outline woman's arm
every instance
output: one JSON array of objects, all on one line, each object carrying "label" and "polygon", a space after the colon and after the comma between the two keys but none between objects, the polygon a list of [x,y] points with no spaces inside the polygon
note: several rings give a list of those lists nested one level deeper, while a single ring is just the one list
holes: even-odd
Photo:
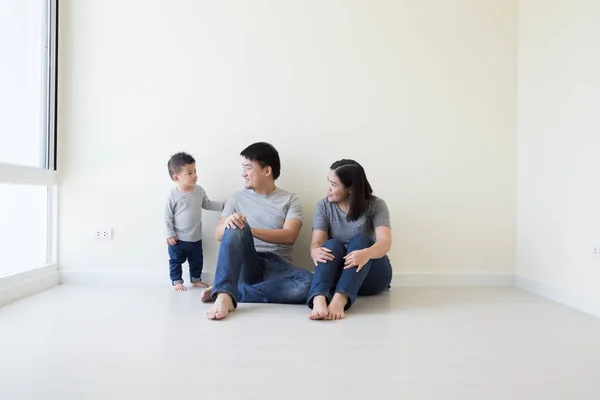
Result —
[{"label": "woman's arm", "polygon": [[345,269],[357,267],[357,272],[359,272],[366,263],[370,260],[384,257],[389,251],[391,249],[392,239],[391,229],[386,226],[380,226],[375,229],[376,242],[368,248],[351,252],[345,258]]},{"label": "woman's arm", "polygon": [[313,230],[312,235],[310,249],[310,253],[314,263],[316,267],[319,262],[325,263],[334,259],[333,255],[329,249],[322,247],[326,242],[329,238],[327,232],[319,230]]},{"label": "woman's arm", "polygon": [[386,226],[380,226],[375,229],[376,242],[372,246],[368,248],[369,259],[376,259],[384,257],[391,249],[392,240],[392,236],[391,229]]},{"label": "woman's arm", "polygon": [[375,243],[370,248],[365,249],[369,259],[378,259],[383,257],[390,251],[392,243],[392,235],[390,226],[390,214],[386,202],[378,198],[371,204],[372,218],[372,222],[375,229]]},{"label": "woman's arm", "polygon": [[316,248],[322,247],[326,242],[329,238],[328,237],[328,233],[324,231],[318,230],[313,230],[312,235],[311,241],[310,248],[311,253]]}]

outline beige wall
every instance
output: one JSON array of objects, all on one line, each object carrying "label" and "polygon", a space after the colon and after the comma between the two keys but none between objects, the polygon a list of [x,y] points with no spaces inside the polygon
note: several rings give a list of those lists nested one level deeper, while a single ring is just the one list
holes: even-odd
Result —
[{"label": "beige wall", "polygon": [[541,292],[559,300],[591,311],[594,307],[600,314],[600,260],[592,258],[592,246],[600,247],[600,115],[600,49],[598,41],[600,37],[600,1],[564,0],[549,2],[539,0],[522,0],[519,4],[519,105],[518,142],[518,275],[540,286]]},{"label": "beige wall", "polygon": [[[296,251],[297,264],[309,268],[308,245],[314,204],[325,194],[325,179],[329,164],[340,158],[354,158],[363,164],[377,195],[389,202],[395,241],[391,255],[396,272],[448,274],[513,274],[515,270],[516,162],[517,2],[488,0],[234,1],[68,1],[61,2],[60,157],[60,269],[74,271],[149,272],[167,279],[167,255],[162,223],[163,202],[171,183],[164,165],[172,152],[189,151],[198,159],[199,181],[214,199],[224,198],[242,187],[239,152],[253,141],[268,140],[280,150],[284,167],[278,185],[300,194],[307,218]],[[205,213],[206,270],[213,269],[217,245],[211,237],[217,214]],[[99,243],[90,235],[96,227],[113,227],[115,240]]]}]

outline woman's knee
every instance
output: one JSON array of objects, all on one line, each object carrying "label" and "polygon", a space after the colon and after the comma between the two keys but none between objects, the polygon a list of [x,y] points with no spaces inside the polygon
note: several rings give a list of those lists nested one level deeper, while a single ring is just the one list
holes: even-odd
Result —
[{"label": "woman's knee", "polygon": [[371,262],[371,267],[358,293],[361,296],[370,296],[379,294],[389,289],[392,279],[393,272],[392,269],[391,264],[387,256],[373,260]]},{"label": "woman's knee", "polygon": [[332,239],[327,240],[327,242],[322,246],[332,251],[333,252],[344,252],[345,248],[344,246],[339,240],[331,238]]},{"label": "woman's knee", "polygon": [[354,250],[359,249],[363,249],[372,246],[374,243],[373,239],[369,236],[364,234],[357,234],[349,241],[348,245],[348,249],[352,248]]}]

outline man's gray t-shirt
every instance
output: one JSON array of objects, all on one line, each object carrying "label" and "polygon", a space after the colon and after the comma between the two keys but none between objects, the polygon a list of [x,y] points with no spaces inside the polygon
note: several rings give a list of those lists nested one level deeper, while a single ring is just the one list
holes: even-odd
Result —
[{"label": "man's gray t-shirt", "polygon": [[375,228],[382,226],[391,227],[389,210],[385,201],[377,197],[373,197],[368,203],[365,211],[359,219],[355,221],[347,221],[347,215],[338,207],[337,203],[329,202],[327,198],[320,200],[316,208],[314,216],[313,229],[327,232],[329,237],[338,240],[345,245],[355,236],[359,234],[364,234],[369,236],[375,241]]},{"label": "man's gray t-shirt", "polygon": [[223,203],[210,200],[201,186],[195,185],[193,192],[180,192],[176,187],[170,191],[165,209],[165,216],[166,234],[167,238],[176,236],[178,240],[189,242],[196,242],[202,240],[202,209],[216,211],[223,211]]},{"label": "man's gray t-shirt", "polygon": [[[302,209],[299,198],[296,194],[288,192],[277,187],[274,191],[266,195],[257,194],[254,190],[248,189],[236,193],[227,201],[221,217],[227,217],[235,213],[240,213],[246,216],[248,224],[253,228],[266,229],[273,230],[282,229],[286,220],[295,219],[302,221]],[[268,243],[254,237],[255,249],[259,252],[268,252],[276,254],[291,262],[292,256],[293,245],[285,245]]]}]

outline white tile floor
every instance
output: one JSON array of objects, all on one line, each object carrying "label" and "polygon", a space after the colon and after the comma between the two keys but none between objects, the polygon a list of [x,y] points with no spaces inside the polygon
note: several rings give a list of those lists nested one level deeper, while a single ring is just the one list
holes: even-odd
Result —
[{"label": "white tile floor", "polygon": [[597,399],[600,374],[600,319],[511,288],[399,288],[374,298],[360,299],[346,320],[337,322],[314,322],[306,319],[307,308],[298,306],[244,304],[224,322],[208,322],[202,317],[208,306],[198,302],[200,289],[177,294],[168,289],[60,287],[0,308],[0,399],[237,399],[479,399]]}]

